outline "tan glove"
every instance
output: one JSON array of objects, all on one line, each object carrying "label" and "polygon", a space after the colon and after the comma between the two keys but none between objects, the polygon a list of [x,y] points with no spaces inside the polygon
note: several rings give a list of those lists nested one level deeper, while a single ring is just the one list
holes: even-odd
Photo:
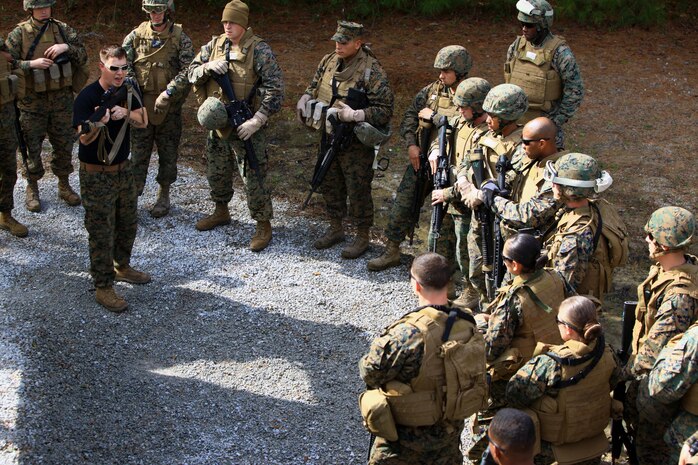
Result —
[{"label": "tan glove", "polygon": [[166,111],[169,105],[170,95],[164,90],[157,98],[154,105],[154,111],[156,114],[163,113]]},{"label": "tan glove", "polygon": [[267,116],[262,113],[258,111],[252,118],[242,124],[237,128],[237,132],[238,136],[241,140],[245,141],[251,138],[253,134],[257,132],[267,121]]},{"label": "tan glove", "polygon": [[473,184],[468,181],[466,177],[460,177],[456,182],[454,186],[458,191],[461,199],[465,199],[470,192],[475,188]]},{"label": "tan glove", "polygon": [[350,106],[340,101],[338,103],[338,117],[340,121],[345,122],[363,122],[365,119],[365,112],[362,110],[353,110]]},{"label": "tan glove", "polygon": [[308,94],[303,94],[297,103],[296,108],[297,112],[297,119],[301,124],[305,124],[303,119],[312,115],[306,115],[306,103],[310,100],[311,96]]},{"label": "tan glove", "polygon": [[204,66],[207,71],[222,75],[228,72],[228,61],[222,59],[207,62]]},{"label": "tan glove", "polygon": [[476,209],[476,208],[484,203],[484,195],[481,190],[476,189],[472,189],[467,196],[463,198],[463,202],[466,206],[472,210]]}]

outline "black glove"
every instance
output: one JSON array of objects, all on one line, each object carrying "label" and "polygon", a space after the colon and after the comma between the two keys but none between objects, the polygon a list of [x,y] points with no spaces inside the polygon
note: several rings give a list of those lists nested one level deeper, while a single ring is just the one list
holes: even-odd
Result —
[{"label": "black glove", "polygon": [[496,183],[490,180],[482,184],[480,189],[483,193],[484,197],[483,202],[487,209],[492,210],[494,203],[494,197],[500,195],[500,190]]}]

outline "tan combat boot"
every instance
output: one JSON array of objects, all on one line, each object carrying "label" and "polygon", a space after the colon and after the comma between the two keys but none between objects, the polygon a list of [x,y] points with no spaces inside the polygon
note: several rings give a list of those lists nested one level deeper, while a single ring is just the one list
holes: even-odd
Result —
[{"label": "tan combat boot", "polygon": [[6,211],[4,212],[0,212],[0,228],[9,231],[13,235],[20,238],[28,236],[28,231],[27,227],[18,222],[15,218],[13,218],[10,211]]},{"label": "tan combat boot", "polygon": [[147,273],[139,271],[134,269],[128,265],[123,266],[115,267],[115,281],[126,282],[134,284],[145,284],[151,281],[151,276]]},{"label": "tan combat boot", "polygon": [[341,218],[332,218],[330,221],[330,225],[325,234],[318,239],[313,243],[313,247],[319,250],[325,249],[344,241],[345,239]]},{"label": "tan combat boot", "polygon": [[356,236],[352,244],[344,248],[341,253],[341,256],[346,259],[354,259],[359,257],[365,253],[369,246],[369,228],[359,228]]},{"label": "tan combat boot", "polygon": [[367,266],[368,270],[373,271],[380,271],[400,265],[400,243],[388,239],[385,250],[381,256],[368,261]]},{"label": "tan combat boot", "polygon": [[150,212],[151,216],[155,218],[165,217],[169,212],[170,207],[169,190],[170,185],[160,185],[156,202]]},{"label": "tan combat boot", "polygon": [[257,224],[255,233],[250,243],[250,249],[255,252],[261,251],[267,247],[271,240],[272,236],[272,230],[271,226],[270,221],[258,221]]},{"label": "tan combat boot", "polygon": [[81,200],[78,194],[74,191],[70,185],[68,176],[60,176],[58,182],[58,194],[59,198],[63,200],[70,206],[77,206],[81,204]]},{"label": "tan combat boot", "polygon": [[38,185],[38,181],[34,180],[35,181],[28,180],[26,190],[25,205],[28,211],[33,212],[41,212],[41,205],[39,195]]},{"label": "tan combat boot", "polygon": [[97,302],[111,312],[120,313],[127,309],[128,303],[114,291],[113,286],[109,286],[96,288],[95,297]]},{"label": "tan combat boot", "polygon": [[478,291],[472,287],[472,285],[468,282],[464,282],[464,287],[463,291],[459,297],[452,302],[452,306],[464,309],[469,309],[475,312],[479,312],[479,307],[480,295]]},{"label": "tan combat boot", "polygon": [[196,229],[200,231],[207,231],[221,225],[225,225],[230,223],[231,219],[227,203],[221,202],[216,202],[215,210],[212,214],[203,218],[196,223]]}]

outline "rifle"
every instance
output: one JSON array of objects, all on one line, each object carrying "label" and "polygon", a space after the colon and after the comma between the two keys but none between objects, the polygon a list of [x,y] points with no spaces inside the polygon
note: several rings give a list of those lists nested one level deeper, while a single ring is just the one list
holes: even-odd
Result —
[{"label": "rifle", "polygon": [[80,123],[81,129],[80,135],[89,133],[94,127],[95,123],[97,123],[105,116],[106,112],[126,100],[128,95],[128,86],[126,81],[119,87],[110,87],[102,96],[99,106],[91,116],[86,120]]},{"label": "rifle", "polygon": [[[632,426],[626,422],[627,429],[623,427],[623,419],[612,420],[611,432],[612,444],[611,450],[612,456],[612,464],[615,464],[621,452],[621,448],[625,447],[628,456],[628,460],[631,465],[639,465],[636,453],[634,432]],[[628,363],[635,319],[634,311],[637,305],[637,301],[625,301],[623,307],[622,322],[621,348],[616,351],[619,359],[624,366]],[[613,395],[614,399],[621,402],[625,402],[626,390],[625,383],[620,383],[614,388]]]},{"label": "rifle", "polygon": [[[483,271],[485,275],[486,288],[488,300],[493,301],[496,287],[492,281],[490,272],[493,261],[493,257],[491,245],[493,243],[492,228],[492,212],[484,206],[480,206],[475,211],[475,216],[480,225],[481,231],[481,249],[483,266]],[[473,157],[471,157],[471,165],[473,169],[475,181],[475,187],[480,189],[487,179],[485,167],[484,153],[482,147],[478,146],[473,151]]]},{"label": "rifle", "polygon": [[[504,243],[501,232],[501,227],[499,219],[496,214],[492,214],[494,242],[493,258],[492,281],[495,290],[500,287],[506,270],[503,261],[503,247]],[[498,195],[503,197],[507,197],[508,193],[506,189],[506,172],[511,168],[511,164],[508,158],[503,153],[499,158],[496,164],[496,170],[498,174],[497,181],[497,186],[499,190]]]},{"label": "rifle", "polygon": [[[447,132],[450,128],[448,120],[445,116],[440,116],[435,124],[439,127],[439,133],[438,137],[439,145],[439,153],[436,172],[434,174],[433,180],[434,190],[439,190],[448,187],[449,183],[449,166],[450,158],[448,153]],[[436,252],[437,243],[440,236],[440,231],[445,213],[446,209],[443,203],[438,203],[432,209],[431,229],[433,236],[432,252]]]},{"label": "rifle", "polygon": [[29,177],[28,150],[25,138],[21,127],[20,120],[20,112],[15,98],[14,104],[15,116],[14,122],[14,126],[16,134],[21,155],[22,163],[25,169],[27,177]]},{"label": "rifle", "polygon": [[424,192],[428,185],[430,174],[430,168],[428,160],[428,155],[432,126],[423,126],[419,135],[420,143],[419,169],[415,172],[416,179],[412,203],[411,214],[411,220],[410,229],[408,234],[409,238],[409,244],[413,245],[414,231],[419,225],[419,219],[422,205],[424,202]]},{"label": "rifle", "polygon": [[[341,150],[346,150],[352,142],[353,133],[351,123],[339,121],[335,113],[326,118],[333,128],[330,142],[327,142],[327,132],[323,130],[318,157],[310,183],[311,189],[302,206],[301,210],[306,208],[312,196],[322,183],[333,161]],[[368,98],[365,90],[357,88],[349,88],[345,102],[350,108],[355,110],[367,108],[369,104]]]},{"label": "rifle", "polygon": [[[256,91],[257,84],[254,85],[246,100],[238,100],[236,96],[232,85],[226,74],[221,75],[215,72],[211,74],[213,78],[221,88],[226,97],[230,102],[224,105],[228,116],[228,121],[233,130],[237,130],[238,127],[253,117],[252,111],[249,106],[249,102]],[[246,176],[246,165],[248,164],[256,174],[260,187],[264,188],[263,183],[264,179],[261,172],[258,159],[255,153],[251,138],[243,141],[246,153],[245,160],[246,164],[243,168],[243,176]]]}]

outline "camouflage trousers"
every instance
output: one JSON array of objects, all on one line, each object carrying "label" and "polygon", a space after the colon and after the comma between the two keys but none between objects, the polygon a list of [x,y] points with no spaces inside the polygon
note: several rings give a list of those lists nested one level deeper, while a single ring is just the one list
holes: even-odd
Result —
[{"label": "camouflage trousers", "polygon": [[[411,164],[409,164],[406,169],[396,193],[395,199],[391,207],[388,224],[385,230],[386,237],[391,241],[401,243],[413,229],[417,225],[412,210],[416,195],[418,196],[418,209],[422,207],[434,188],[431,179],[427,181],[421,193],[416,194],[417,184],[417,176]],[[459,266],[456,255],[457,243],[455,233],[454,216],[445,213],[436,247],[436,252],[448,259],[454,270]],[[428,240],[428,250],[433,250],[434,235],[430,225]]]},{"label": "camouflage trousers", "polygon": [[[398,441],[389,441],[380,437],[376,437],[371,449],[368,465],[463,465],[463,455],[460,449],[460,438],[463,427],[463,421],[458,426],[448,431],[437,426],[433,427],[408,428],[398,426]],[[410,436],[404,440],[402,439],[405,435]],[[413,436],[407,432],[412,430]]]},{"label": "camouflage trousers", "polygon": [[469,276],[470,282],[480,295],[481,307],[484,308],[488,302],[487,294],[486,277],[485,272],[483,269],[482,240],[481,225],[477,218],[476,213],[473,211],[467,235],[467,245],[469,261]]},{"label": "camouflage trousers", "polygon": [[169,111],[162,123],[156,126],[149,124],[145,129],[131,128],[130,134],[131,154],[134,176],[138,194],[142,194],[145,184],[150,161],[154,146],[157,146],[159,168],[156,180],[159,185],[171,185],[177,178],[177,169],[178,149],[180,144],[182,129],[181,109]]},{"label": "camouflage trousers", "polygon": [[132,250],[137,230],[137,193],[129,160],[121,171],[105,173],[94,173],[80,169],[80,187],[85,215],[85,224],[89,237],[90,271],[96,287],[105,287],[113,284],[115,274],[114,269],[115,265],[121,266],[129,265]]},{"label": "camouflage trousers", "polygon": [[674,464],[678,463],[679,456],[684,443],[690,436],[698,430],[698,416],[692,414],[684,410],[680,410],[671,423],[664,437],[664,439],[670,450],[670,458],[669,463]]},{"label": "camouflage trousers", "polygon": [[668,429],[672,419],[678,411],[678,404],[665,405],[651,398],[649,394],[648,383],[648,377],[644,376],[639,382],[631,383],[626,394],[627,401],[635,398],[637,410],[637,422],[633,423],[636,438],[635,442],[638,460],[642,465],[654,465],[667,464],[666,460],[671,451],[669,447],[664,440],[664,434]]},{"label": "camouflage trousers", "polygon": [[[269,187],[264,181],[264,186],[260,185],[257,173],[249,165],[246,161],[246,154],[244,143],[233,133],[228,140],[221,139],[213,132],[209,132],[206,149],[207,161],[207,176],[211,192],[211,197],[214,202],[222,202],[228,204],[234,195],[233,178],[236,169],[239,173],[245,187],[249,211],[252,218],[257,221],[268,221],[273,218],[272,201]],[[267,165],[266,140],[263,128],[254,134],[251,138],[262,179],[266,179]]]},{"label": "camouflage trousers", "polygon": [[[470,225],[470,217],[458,214],[447,213],[444,217],[439,237],[437,243],[436,251],[448,259],[451,263],[455,263],[455,267],[462,273],[464,286],[469,286],[469,258],[467,248],[467,236]],[[429,244],[429,250],[434,250],[433,242],[435,239],[434,231],[430,229],[428,242]]]},{"label": "camouflage trousers", "polygon": [[14,128],[14,119],[15,117],[13,104],[5,104],[0,107],[0,212],[10,212],[14,207],[13,193],[17,178],[17,159],[16,161],[17,140]]},{"label": "camouflage trousers", "polygon": [[58,177],[66,176],[73,172],[72,160],[72,152],[76,136],[72,121],[73,94],[70,88],[36,94],[31,94],[20,101],[20,123],[28,151],[28,164],[29,172],[24,171],[24,177],[33,180],[38,180],[42,178],[45,172],[41,156],[43,142],[47,135],[52,148],[52,155],[50,164],[52,172]]},{"label": "camouflage trousers", "polygon": [[373,223],[374,209],[371,188],[374,172],[372,167],[374,155],[374,149],[363,145],[355,137],[348,148],[339,152],[330,166],[318,192],[322,194],[325,201],[327,214],[331,218],[344,218],[348,214],[357,228],[369,228]]}]

